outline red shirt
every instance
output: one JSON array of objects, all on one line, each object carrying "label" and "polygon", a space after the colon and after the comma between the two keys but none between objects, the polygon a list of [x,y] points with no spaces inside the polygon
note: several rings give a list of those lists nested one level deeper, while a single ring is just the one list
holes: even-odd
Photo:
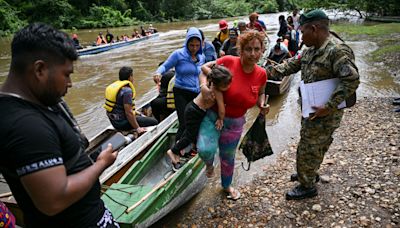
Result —
[{"label": "red shirt", "polygon": [[251,73],[245,73],[242,68],[240,61],[240,57],[232,56],[225,56],[218,59],[217,62],[218,65],[222,65],[229,69],[232,74],[232,82],[230,88],[225,92],[223,94],[226,112],[226,117],[236,118],[242,116],[246,113],[248,109],[254,106],[257,102],[259,95],[259,89],[266,83],[267,77],[265,69],[256,65],[254,69]]}]

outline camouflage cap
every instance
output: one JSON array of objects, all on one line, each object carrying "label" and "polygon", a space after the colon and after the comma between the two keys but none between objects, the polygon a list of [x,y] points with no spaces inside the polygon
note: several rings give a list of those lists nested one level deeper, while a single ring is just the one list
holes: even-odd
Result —
[{"label": "camouflage cap", "polygon": [[319,9],[315,9],[301,15],[299,21],[300,25],[303,25],[310,22],[320,20],[325,19],[329,20],[328,16],[321,10]]}]

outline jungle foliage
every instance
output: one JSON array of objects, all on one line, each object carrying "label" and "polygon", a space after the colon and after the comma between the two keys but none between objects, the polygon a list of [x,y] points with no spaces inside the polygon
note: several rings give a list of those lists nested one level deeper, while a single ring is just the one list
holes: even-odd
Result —
[{"label": "jungle foliage", "polygon": [[194,0],[190,1],[184,0],[0,0],[0,36],[12,33],[28,23],[37,22],[43,22],[48,23],[56,27],[65,29],[78,28],[115,27],[119,26],[136,25],[143,21],[164,22],[182,20],[191,20],[217,18],[246,15],[252,12],[265,13],[269,13],[281,11],[289,11],[295,8],[315,8],[336,9],[344,11],[349,10],[354,10],[358,12],[363,16],[368,15],[400,15],[400,1],[396,0],[376,0],[372,1],[358,0]]}]

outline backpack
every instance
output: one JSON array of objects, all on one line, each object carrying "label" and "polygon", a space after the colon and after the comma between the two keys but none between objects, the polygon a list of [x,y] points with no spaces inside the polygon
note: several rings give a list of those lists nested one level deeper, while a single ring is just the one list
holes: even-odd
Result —
[{"label": "backpack", "polygon": [[220,36],[221,32],[219,32],[217,36],[217,38],[216,36],[212,42],[213,45],[217,54],[218,59],[220,56],[219,51],[220,53],[220,49],[222,46],[222,44],[220,40]]},{"label": "backpack", "polygon": [[259,114],[255,121],[249,130],[244,137],[239,147],[244,155],[247,159],[248,163],[248,167],[245,169],[242,161],[242,166],[244,170],[248,171],[252,162],[273,154],[273,152],[266,132],[265,125],[265,117],[263,114]]}]

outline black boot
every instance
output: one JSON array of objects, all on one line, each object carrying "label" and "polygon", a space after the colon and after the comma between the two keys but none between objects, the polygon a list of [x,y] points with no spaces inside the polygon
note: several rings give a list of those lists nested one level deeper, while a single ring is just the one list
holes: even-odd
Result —
[{"label": "black boot", "polygon": [[306,188],[300,185],[297,186],[288,192],[286,194],[286,200],[297,200],[314,197],[318,195],[318,191],[317,191],[316,187]]},{"label": "black boot", "polygon": [[[298,181],[298,174],[296,173],[292,174],[290,177],[290,181],[295,182],[293,181]],[[320,181],[320,177],[318,173],[316,176],[316,180],[314,181],[319,182]]]}]

